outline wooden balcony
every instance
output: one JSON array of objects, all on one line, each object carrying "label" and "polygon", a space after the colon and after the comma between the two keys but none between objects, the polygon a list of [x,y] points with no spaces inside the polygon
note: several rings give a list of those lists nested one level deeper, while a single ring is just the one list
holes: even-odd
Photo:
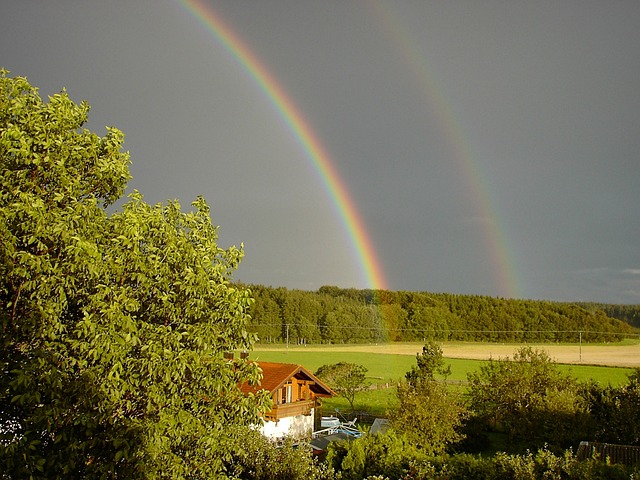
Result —
[{"label": "wooden balcony", "polygon": [[273,409],[265,414],[265,420],[277,421],[282,418],[295,416],[298,415],[310,415],[312,408],[314,408],[315,404],[314,400],[301,400],[294,402],[276,405],[273,408]]}]

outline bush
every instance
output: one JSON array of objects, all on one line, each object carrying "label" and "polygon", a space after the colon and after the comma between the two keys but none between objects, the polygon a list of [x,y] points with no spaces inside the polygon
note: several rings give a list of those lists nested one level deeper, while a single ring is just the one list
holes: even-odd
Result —
[{"label": "bush", "polygon": [[519,451],[529,448],[538,448],[546,444],[556,451],[560,451],[580,441],[589,430],[588,406],[575,381],[558,370],[557,366],[545,352],[523,347],[515,354],[513,359],[491,360],[476,373],[469,374],[471,406],[478,421],[484,421],[486,426],[508,434],[511,443]]},{"label": "bush", "polygon": [[240,478],[248,480],[313,480],[330,479],[332,476],[325,465],[319,465],[312,457],[311,448],[307,445],[294,445],[291,441],[287,441],[283,444],[278,445],[269,440],[257,431],[240,429],[235,440],[236,446],[232,454],[227,460],[225,467],[226,472],[234,478]]},{"label": "bush", "polygon": [[405,478],[407,472],[414,470],[428,458],[417,450],[402,436],[396,435],[392,430],[384,434],[367,435],[349,442],[334,443],[330,445],[326,462],[340,479],[360,479],[378,475],[394,478]]},{"label": "bush", "polygon": [[546,448],[540,449],[536,453],[528,452],[524,454],[509,454],[502,452],[487,458],[468,454],[429,456],[417,450],[401,436],[391,433],[383,435],[375,435],[332,446],[328,460],[336,479],[351,480],[367,479],[438,480],[619,480],[635,478],[640,474],[640,468],[604,462],[597,458],[579,462],[570,449],[559,456]]},{"label": "bush", "polygon": [[496,475],[496,480],[536,480],[540,479],[551,480],[620,480],[632,478],[640,472],[638,469],[618,464],[609,464],[596,459],[592,459],[579,462],[569,449],[562,456],[558,456],[546,449],[541,449],[535,454],[530,452],[524,455],[517,455],[497,454],[494,459]]}]

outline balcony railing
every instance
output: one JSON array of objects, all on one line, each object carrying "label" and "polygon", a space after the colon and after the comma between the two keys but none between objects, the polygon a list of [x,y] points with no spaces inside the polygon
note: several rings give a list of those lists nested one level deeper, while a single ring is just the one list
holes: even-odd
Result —
[{"label": "balcony railing", "polygon": [[294,402],[276,405],[268,412],[264,415],[266,420],[278,420],[285,417],[289,417],[299,415],[310,415],[311,411],[315,404],[314,400],[301,400]]}]

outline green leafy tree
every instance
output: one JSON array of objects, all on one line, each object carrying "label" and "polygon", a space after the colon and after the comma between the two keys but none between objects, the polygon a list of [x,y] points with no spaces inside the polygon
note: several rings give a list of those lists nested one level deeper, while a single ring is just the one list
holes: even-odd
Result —
[{"label": "green leafy tree", "polygon": [[491,360],[477,372],[469,374],[471,409],[490,426],[508,434],[512,444],[530,448],[548,443],[551,447],[564,447],[581,440],[582,435],[588,427],[588,409],[575,380],[559,371],[556,365],[544,351],[523,347],[515,353],[513,359]]},{"label": "green leafy tree", "polygon": [[324,381],[340,395],[348,401],[352,410],[354,409],[354,402],[356,394],[368,388],[366,377],[367,368],[362,365],[344,362],[340,362],[335,364],[321,366],[315,373],[317,377]]},{"label": "green leafy tree", "polygon": [[249,290],[236,287],[230,280],[244,253],[238,248],[221,249],[217,244],[217,227],[212,225],[208,206],[201,198],[193,203],[194,211],[183,213],[177,201],[151,207],[140,194],[134,193],[119,213],[108,214],[105,208],[121,197],[129,177],[129,154],[122,151],[123,133],[111,127],[103,138],[83,128],[90,108],[86,102],[76,106],[64,91],[44,101],[24,77],[11,78],[3,70],[0,79],[0,152],[2,188],[0,194],[0,426],[0,463],[8,478],[210,478],[223,473],[232,446],[225,429],[231,424],[242,426],[256,422],[269,399],[243,397],[237,385],[244,381],[259,382],[261,372],[255,363],[223,360],[223,351],[252,348],[253,337],[245,331],[251,299]]},{"label": "green leafy tree", "polygon": [[588,384],[583,389],[583,394],[588,403],[590,415],[594,424],[594,438],[602,442],[635,445],[640,445],[640,369],[636,369],[630,374],[628,384],[616,387],[609,385],[603,387],[596,384]]},{"label": "green leafy tree", "polygon": [[440,345],[434,342],[428,342],[423,346],[422,353],[416,354],[416,364],[405,376],[408,383],[417,388],[422,383],[433,381],[436,379],[435,375],[439,374],[446,378],[451,374],[451,370],[450,365],[445,365],[442,349]]},{"label": "green leafy tree", "polygon": [[431,342],[424,346],[423,352],[416,356],[417,364],[406,375],[406,381],[400,383],[397,390],[398,408],[390,412],[391,421],[395,431],[402,432],[417,449],[429,454],[441,454],[450,446],[464,439],[461,429],[467,416],[467,410],[459,395],[449,390],[445,381],[437,380],[435,373],[448,374],[450,369],[445,367],[440,346]]},{"label": "green leafy tree", "polygon": [[410,442],[423,452],[430,454],[442,454],[451,446],[464,439],[464,435],[461,430],[468,412],[458,394],[448,391],[446,384],[435,381],[428,381],[416,388],[405,382],[398,385],[397,394],[399,405],[396,409],[390,412],[390,418],[394,429],[406,435]]},{"label": "green leafy tree", "polygon": [[406,327],[407,313],[398,303],[383,303],[378,306],[387,328],[387,338],[391,341],[400,341],[404,340],[404,330]]},{"label": "green leafy tree", "polygon": [[260,286],[252,286],[251,290],[254,297],[255,301],[251,308],[252,324],[252,331],[256,333],[260,342],[265,343],[273,343],[281,340],[282,324],[280,317],[279,307],[276,301],[272,299],[267,288]]},{"label": "green leafy tree", "polygon": [[343,320],[340,316],[340,312],[332,311],[328,311],[319,323],[322,340],[329,343],[339,343],[343,338],[343,332],[341,320]]},{"label": "green leafy tree", "polygon": [[[225,460],[226,466],[225,470],[228,477],[250,480],[303,480],[324,479],[329,480],[333,478],[327,468],[312,457],[312,450],[310,446],[305,444],[294,444],[290,438],[281,443],[274,442],[255,430],[241,429],[237,431],[230,429],[235,445],[230,448],[232,455]],[[240,443],[243,448],[236,448]]]},{"label": "green leafy tree", "polygon": [[409,472],[416,473],[412,467],[419,463],[425,463],[429,460],[424,452],[418,451],[403,435],[398,435],[391,430],[383,434],[366,435],[348,442],[332,442],[329,446],[326,462],[337,475],[337,478],[343,479],[408,478],[434,478],[436,477],[409,476]]}]

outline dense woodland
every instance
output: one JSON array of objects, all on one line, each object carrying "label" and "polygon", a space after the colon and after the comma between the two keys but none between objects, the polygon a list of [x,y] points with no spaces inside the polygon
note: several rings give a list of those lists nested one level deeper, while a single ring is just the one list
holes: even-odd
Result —
[{"label": "dense woodland", "polygon": [[580,303],[579,305],[589,310],[602,310],[607,316],[621,320],[637,328],[640,328],[640,305],[629,305],[609,304],[587,303]]},{"label": "dense woodland", "polygon": [[507,299],[482,296],[439,293],[345,289],[326,285],[314,292],[252,285],[250,288],[255,299],[251,312],[252,318],[250,329],[257,334],[262,343],[344,343],[439,340],[517,342],[610,342],[637,335],[640,324],[640,306],[565,303],[534,300]]}]

